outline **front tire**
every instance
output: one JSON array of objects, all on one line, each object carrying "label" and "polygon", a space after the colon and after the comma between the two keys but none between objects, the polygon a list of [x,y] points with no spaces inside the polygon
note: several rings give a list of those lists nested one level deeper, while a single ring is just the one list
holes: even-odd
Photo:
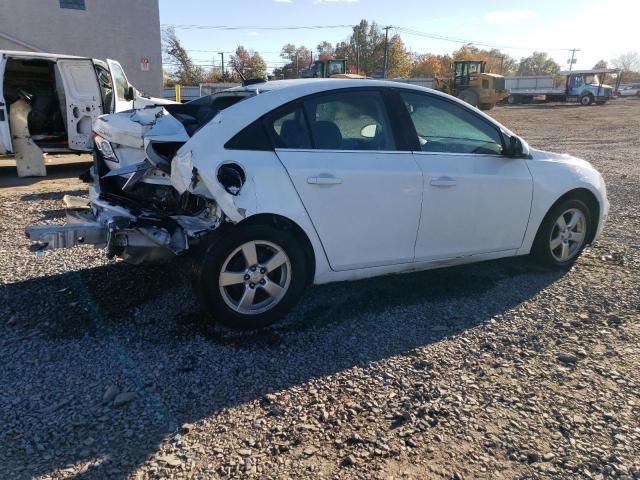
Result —
[{"label": "front tire", "polygon": [[561,202],[551,209],[545,217],[537,233],[532,250],[532,258],[536,261],[551,267],[569,268],[580,254],[588,242],[590,233],[593,227],[591,212],[585,203],[576,199],[572,199]]},{"label": "front tire", "polygon": [[470,89],[466,89],[459,93],[458,98],[471,105],[477,108],[479,99],[477,94],[474,90]]},{"label": "front tire", "polygon": [[293,233],[265,224],[251,224],[232,227],[212,241],[198,260],[195,269],[195,288],[198,299],[208,318],[228,328],[239,330],[253,330],[263,328],[282,318],[299,300],[306,285],[308,266],[302,246]]},{"label": "front tire", "polygon": [[594,100],[592,96],[590,94],[586,94],[581,97],[580,98],[580,104],[584,106],[588,106],[592,104]]}]

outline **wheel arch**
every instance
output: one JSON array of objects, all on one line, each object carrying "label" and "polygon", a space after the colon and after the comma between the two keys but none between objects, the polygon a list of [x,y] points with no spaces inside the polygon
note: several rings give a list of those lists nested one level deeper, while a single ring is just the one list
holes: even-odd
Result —
[{"label": "wheel arch", "polygon": [[307,285],[311,285],[315,277],[316,265],[316,255],[311,240],[303,228],[294,221],[282,215],[271,213],[259,213],[248,217],[235,225],[269,225],[277,229],[285,231],[289,231],[299,240],[302,247],[309,266],[308,273],[306,281]]},{"label": "wheel arch", "polygon": [[536,230],[536,238],[548,215],[556,206],[565,201],[574,199],[583,201],[588,207],[593,220],[588,233],[587,244],[592,242],[597,232],[600,219],[600,202],[594,193],[587,188],[579,187],[568,191],[558,198],[547,210],[541,221],[539,223]]}]

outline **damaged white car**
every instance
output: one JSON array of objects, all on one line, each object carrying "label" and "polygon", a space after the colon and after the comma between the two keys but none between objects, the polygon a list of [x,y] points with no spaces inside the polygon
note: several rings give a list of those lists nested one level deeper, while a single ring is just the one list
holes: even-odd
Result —
[{"label": "damaged white car", "polygon": [[85,244],[105,246],[107,253],[135,263],[194,253],[197,298],[211,318],[233,328],[250,329],[266,326],[284,315],[298,301],[307,285],[412,271],[532,253],[541,263],[569,267],[585,246],[599,238],[609,210],[603,178],[587,162],[568,156],[530,149],[525,142],[490,117],[451,96],[420,87],[373,80],[310,80],[261,83],[239,87],[188,103],[101,116],[94,125],[95,161],[89,199],[67,198],[69,224],[27,227],[27,234],[39,248],[57,248]]}]

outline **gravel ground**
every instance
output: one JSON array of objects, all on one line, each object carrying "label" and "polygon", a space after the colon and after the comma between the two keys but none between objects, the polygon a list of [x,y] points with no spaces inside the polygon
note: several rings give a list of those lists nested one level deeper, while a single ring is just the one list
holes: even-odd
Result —
[{"label": "gravel ground", "polygon": [[573,269],[566,273],[532,268],[523,258],[420,273],[312,288],[303,302],[281,325],[250,336],[201,328],[183,264],[136,267],[106,260],[102,252],[85,247],[34,258],[22,234],[25,224],[62,221],[61,198],[65,193],[82,194],[83,185],[71,179],[0,189],[0,462],[3,478],[385,478],[486,479],[507,478],[640,478],[640,272],[640,166],[640,102],[630,99],[599,107],[550,105],[496,108],[492,114],[537,147],[575,154],[592,162],[605,176],[613,209],[603,238],[582,255]]}]

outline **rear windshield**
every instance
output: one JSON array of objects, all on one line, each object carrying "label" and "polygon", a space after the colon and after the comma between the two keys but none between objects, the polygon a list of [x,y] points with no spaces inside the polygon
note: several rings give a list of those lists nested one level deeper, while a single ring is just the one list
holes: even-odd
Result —
[{"label": "rear windshield", "polygon": [[255,95],[255,91],[243,91],[241,92],[220,92],[204,96],[184,104],[176,104],[166,105],[165,108],[168,112],[182,123],[190,137],[215,117],[221,111],[239,102]]}]

